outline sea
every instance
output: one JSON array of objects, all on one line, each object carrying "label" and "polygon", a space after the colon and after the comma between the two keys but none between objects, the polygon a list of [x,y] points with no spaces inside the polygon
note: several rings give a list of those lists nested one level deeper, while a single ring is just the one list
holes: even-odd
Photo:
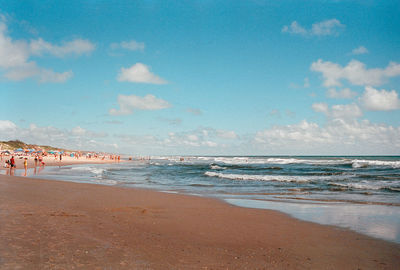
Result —
[{"label": "sea", "polygon": [[30,173],[32,177],[115,186],[150,189],[166,192],[217,198],[231,204],[243,207],[277,210],[302,220],[335,226],[339,229],[348,229],[380,239],[400,243],[400,156],[155,156],[147,158],[112,164],[91,164],[55,167],[47,167],[39,173]]}]

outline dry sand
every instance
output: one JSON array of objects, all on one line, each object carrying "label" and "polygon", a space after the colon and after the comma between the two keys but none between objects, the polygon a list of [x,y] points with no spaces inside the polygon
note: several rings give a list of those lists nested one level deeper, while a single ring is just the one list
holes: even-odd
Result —
[{"label": "dry sand", "polygon": [[372,238],[342,229],[297,220],[278,212],[236,207],[214,199],[164,193],[152,191],[17,177],[1,175],[0,180],[0,269],[400,269],[400,245]]}]

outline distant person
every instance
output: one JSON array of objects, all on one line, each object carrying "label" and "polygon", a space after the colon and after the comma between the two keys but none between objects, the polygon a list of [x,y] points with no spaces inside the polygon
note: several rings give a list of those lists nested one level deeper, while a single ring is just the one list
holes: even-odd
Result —
[{"label": "distant person", "polygon": [[62,154],[60,154],[59,157],[60,163],[62,160]]},{"label": "distant person", "polygon": [[15,162],[14,156],[12,156],[10,160],[10,165],[11,169],[15,168],[16,167]]},{"label": "distant person", "polygon": [[38,161],[38,157],[36,154],[34,159],[35,165],[36,168]]},{"label": "distant person", "polygon": [[24,160],[24,166],[25,172],[24,176],[27,176],[28,160],[26,157]]}]

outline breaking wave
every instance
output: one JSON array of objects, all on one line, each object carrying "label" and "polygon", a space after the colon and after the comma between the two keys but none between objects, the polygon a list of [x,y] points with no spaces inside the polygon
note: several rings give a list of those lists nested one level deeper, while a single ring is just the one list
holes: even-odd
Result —
[{"label": "breaking wave", "polygon": [[295,176],[272,175],[258,175],[236,174],[225,174],[216,172],[212,172],[208,171],[204,173],[206,176],[213,177],[223,178],[227,179],[238,180],[269,181],[290,182],[309,182],[311,181],[309,177]]}]

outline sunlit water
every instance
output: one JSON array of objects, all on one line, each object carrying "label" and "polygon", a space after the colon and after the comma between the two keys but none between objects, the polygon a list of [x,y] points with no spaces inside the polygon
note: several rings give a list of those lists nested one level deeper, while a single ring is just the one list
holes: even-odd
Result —
[{"label": "sunlit water", "polygon": [[[247,207],[279,210],[300,219],[348,228],[375,237],[400,243],[400,157],[184,157],[184,161],[179,157],[154,157],[148,161],[137,161],[114,164],[90,164],[74,166],[50,167],[39,169],[28,169],[27,176],[117,186],[154,189],[169,192],[174,192],[221,198],[231,204]],[[16,175],[25,173],[17,170]]]}]

